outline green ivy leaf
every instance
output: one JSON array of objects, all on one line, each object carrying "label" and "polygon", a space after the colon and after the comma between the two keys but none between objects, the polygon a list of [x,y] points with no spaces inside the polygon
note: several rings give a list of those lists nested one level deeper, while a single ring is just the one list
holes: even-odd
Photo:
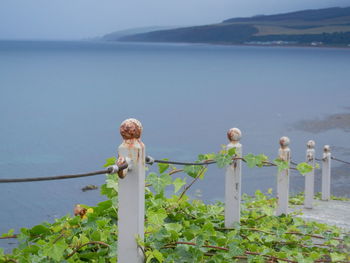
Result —
[{"label": "green ivy leaf", "polygon": [[151,224],[159,226],[163,225],[164,221],[164,220],[167,216],[167,214],[165,210],[163,209],[161,209],[157,211],[150,211],[148,217],[148,222]]},{"label": "green ivy leaf", "polygon": [[194,178],[197,177],[198,173],[201,171],[202,167],[199,165],[185,165],[183,169],[185,173],[186,173],[190,176]]},{"label": "green ivy leaf", "polygon": [[250,153],[244,156],[244,160],[246,161],[248,167],[251,168],[255,167],[255,166],[259,167],[263,167],[265,162],[268,160],[268,157],[265,155],[264,154],[254,155]]},{"label": "green ivy leaf", "polygon": [[250,153],[251,154],[248,154],[244,156],[244,160],[245,160],[248,167],[251,168],[255,167],[256,165],[256,159],[254,155]]},{"label": "green ivy leaf", "polygon": [[[112,207],[112,201],[110,200],[105,200],[107,201],[103,201],[97,204],[97,207],[101,209],[102,210],[106,210]],[[104,221],[103,219],[102,221]]]},{"label": "green ivy leaf", "polygon": [[2,234],[1,237],[6,237],[14,235],[14,229],[10,229],[7,233]]},{"label": "green ivy leaf", "polygon": [[115,180],[111,179],[107,179],[106,182],[106,187],[112,189],[117,192],[118,192],[118,182]]},{"label": "green ivy leaf", "polygon": [[230,155],[222,153],[220,153],[216,155],[214,159],[216,161],[217,165],[219,168],[223,168],[228,165],[231,164],[232,160],[232,157]]},{"label": "green ivy leaf", "polygon": [[153,189],[158,193],[164,192],[166,184],[165,186],[165,184],[161,177],[160,177],[155,173],[151,172],[147,177],[147,183],[148,181],[151,185],[152,184]]},{"label": "green ivy leaf", "polygon": [[265,162],[269,161],[268,160],[268,157],[267,156],[263,154],[260,154],[255,156],[256,160],[256,166],[261,167],[263,167]]},{"label": "green ivy leaf", "polygon": [[34,236],[40,235],[42,234],[46,234],[50,233],[50,229],[43,225],[37,225],[33,227],[30,231],[31,235]]},{"label": "green ivy leaf", "polygon": [[309,255],[311,259],[315,261],[316,260],[320,259],[322,256],[322,254],[315,251],[312,251]]},{"label": "green ivy leaf", "polygon": [[154,259],[155,257],[158,261],[158,262],[162,263],[164,260],[164,258],[161,252],[156,249],[154,249],[153,252]]},{"label": "green ivy leaf", "polygon": [[330,253],[331,258],[333,262],[335,262],[342,261],[346,259],[346,256],[339,253],[333,252],[335,253]]},{"label": "green ivy leaf", "polygon": [[112,198],[115,196],[116,196],[116,191],[112,190],[114,189],[108,188],[107,189],[107,184],[102,184],[104,185],[101,185],[100,191],[101,195],[105,195],[107,197],[111,199]]},{"label": "green ivy leaf", "polygon": [[184,179],[182,180],[181,178],[177,178],[173,181],[174,187],[174,193],[177,193],[181,188],[183,186],[186,184],[186,180]]},{"label": "green ivy leaf", "polygon": [[232,149],[231,147],[228,151],[228,155],[232,157],[235,155],[236,155],[236,149],[234,146]]},{"label": "green ivy leaf", "polygon": [[305,162],[301,163],[299,163],[296,167],[297,170],[303,175],[304,175],[311,172],[313,169],[313,167]]},{"label": "green ivy leaf", "polygon": [[153,258],[154,258],[153,251],[146,251],[145,256],[146,254],[146,263],[150,263]]},{"label": "green ivy leaf", "polygon": [[180,232],[182,229],[183,228],[181,224],[177,223],[167,223],[169,224],[165,224],[165,228],[169,231],[171,231]]},{"label": "green ivy leaf", "polygon": [[115,157],[109,157],[111,158],[107,158],[105,164],[104,163],[103,167],[107,167],[115,164],[117,160],[117,158]]},{"label": "green ivy leaf", "polygon": [[274,162],[277,166],[278,167],[278,171],[280,172],[284,170],[289,169],[289,163],[286,161],[281,160],[281,159],[278,158],[274,160]]},{"label": "green ivy leaf", "polygon": [[[164,173],[169,167],[170,165],[168,164],[158,163],[158,169],[160,174]],[[165,158],[161,160],[168,161],[168,160],[169,159]]]},{"label": "green ivy leaf", "polygon": [[248,261],[246,262],[251,263],[262,263],[266,262],[264,257],[259,255],[248,255],[248,259],[247,257]]},{"label": "green ivy leaf", "polygon": [[66,243],[65,244],[65,240],[61,239],[52,246],[51,245],[47,251],[47,256],[48,256],[57,262],[59,262],[64,259],[63,256],[64,256],[64,252],[68,247]]},{"label": "green ivy leaf", "polygon": [[244,255],[244,251],[243,249],[239,247],[239,244],[235,242],[235,243],[229,245],[229,255],[232,257],[243,255]]},{"label": "green ivy leaf", "polygon": [[211,153],[209,154],[202,154],[198,155],[198,159],[199,161],[212,160],[215,158],[216,154],[215,153]]},{"label": "green ivy leaf", "polygon": [[162,181],[165,186],[171,185],[173,182],[172,183],[172,178],[168,173],[164,173],[163,175],[162,173],[160,177]]}]

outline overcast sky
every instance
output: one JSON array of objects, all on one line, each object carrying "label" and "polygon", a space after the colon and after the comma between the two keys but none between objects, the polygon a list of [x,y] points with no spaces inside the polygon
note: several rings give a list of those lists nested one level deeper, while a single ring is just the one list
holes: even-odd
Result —
[{"label": "overcast sky", "polygon": [[313,9],[337,6],[350,6],[350,0],[171,0],[43,0],[0,0],[0,39],[78,39],[99,36],[115,31],[132,28],[152,26],[168,26],[197,25],[215,23],[225,19],[240,16],[249,16],[259,14],[269,14],[307,9]]}]

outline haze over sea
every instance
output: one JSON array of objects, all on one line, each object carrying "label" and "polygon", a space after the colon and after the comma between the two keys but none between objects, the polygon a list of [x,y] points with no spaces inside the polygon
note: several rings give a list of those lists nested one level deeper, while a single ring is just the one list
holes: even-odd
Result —
[{"label": "haze over sea", "polygon": [[[147,148],[147,153],[155,158],[166,158],[183,161],[195,160],[197,154],[218,151],[221,144],[227,144],[226,132],[231,126],[242,129],[244,153],[264,153],[272,158],[276,158],[279,137],[286,135],[291,138],[291,147],[293,159],[298,162],[305,160],[305,143],[310,139],[316,140],[317,158],[321,157],[323,144],[330,144],[338,158],[350,160],[350,134],[347,130],[335,129],[312,133],[295,128],[295,123],[301,120],[312,120],[334,114],[347,112],[350,105],[350,49],[254,47],[177,44],[149,44],[90,42],[0,41],[0,178],[31,177],[78,173],[100,170],[106,158],[116,155],[117,148],[120,143],[119,126],[124,119],[132,117],[139,119],[144,125],[143,139]],[[103,199],[97,191],[81,192],[81,187],[90,184],[102,185],[104,181],[104,175],[70,180],[0,185],[0,234],[11,228],[30,226],[71,213],[75,204],[81,203],[92,205]],[[259,188],[263,191],[275,186],[275,168],[244,169],[242,191],[250,194]],[[210,168],[207,177],[196,186],[206,201],[223,199],[224,171]],[[345,195],[350,183],[349,177],[342,177],[332,181],[333,194]],[[292,172],[291,188],[294,193],[303,190],[304,177]],[[334,167],[341,171],[341,165],[334,162]],[[318,182],[316,190],[321,190]]]}]

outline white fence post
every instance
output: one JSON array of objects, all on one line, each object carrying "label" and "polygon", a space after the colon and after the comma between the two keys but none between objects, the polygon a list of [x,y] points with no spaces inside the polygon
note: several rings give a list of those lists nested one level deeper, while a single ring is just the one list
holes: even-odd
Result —
[{"label": "white fence post", "polygon": [[314,187],[315,159],[315,143],[312,139],[307,142],[306,161],[306,162],[312,166],[313,170],[309,173],[305,174],[305,199],[304,204],[305,208],[313,209],[314,191]]},{"label": "white fence post", "polygon": [[[289,191],[289,168],[287,168],[277,173],[277,208],[276,215],[278,216],[282,214],[286,214],[288,213]],[[288,162],[288,165],[290,165],[290,150],[288,146],[289,146],[290,141],[288,137],[281,137],[279,143],[280,141],[280,148],[278,154],[280,159]]]},{"label": "white fence post", "polygon": [[129,168],[118,173],[120,178],[119,182],[118,199],[118,245],[117,249],[118,253],[118,263],[143,263],[144,259],[143,254],[136,241],[137,236],[144,240],[145,199],[145,147],[141,140],[142,126],[138,120],[134,119],[127,119],[120,125],[120,131],[123,141],[118,150],[118,159],[117,164],[119,165],[127,161]]},{"label": "white fence post", "polygon": [[[240,222],[240,214],[241,192],[241,168],[242,162],[239,158],[239,160],[234,160],[232,164],[228,166],[226,170],[225,181],[225,227],[231,228],[235,222]],[[230,142],[227,146],[227,150],[234,148],[236,148],[236,157],[242,157],[242,146],[239,142],[241,138],[241,131],[237,128],[233,128],[228,131],[227,135]]]},{"label": "white fence post", "polygon": [[330,191],[331,171],[331,152],[330,147],[329,145],[325,145],[324,148],[324,150],[322,162],[322,200],[330,200]]}]

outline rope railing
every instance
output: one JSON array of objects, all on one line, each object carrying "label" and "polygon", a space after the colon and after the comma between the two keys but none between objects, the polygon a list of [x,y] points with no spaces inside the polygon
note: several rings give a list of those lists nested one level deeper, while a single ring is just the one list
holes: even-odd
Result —
[{"label": "rope railing", "polygon": [[0,183],[16,183],[25,182],[46,181],[57,180],[70,179],[83,177],[96,176],[94,175],[107,174],[116,173],[117,171],[121,171],[127,168],[129,166],[126,164],[118,166],[118,168],[115,167],[117,166],[109,167],[107,169],[98,171],[80,174],[61,175],[57,176],[45,177],[22,178],[14,178],[0,179]]},{"label": "rope railing", "polygon": [[[118,242],[117,246],[118,262],[144,262],[134,236],[144,237],[144,229],[145,209],[139,209],[145,206],[145,186],[146,169],[145,164],[151,165],[155,163],[190,166],[203,166],[190,183],[186,185],[178,200],[182,198],[186,192],[204,173],[208,165],[217,163],[221,166],[227,166],[225,173],[225,220],[224,224],[226,229],[240,221],[242,162],[246,162],[248,166],[278,167],[277,178],[277,197],[276,215],[288,214],[289,196],[289,170],[297,170],[298,163],[291,159],[290,141],[288,137],[281,137],[279,141],[278,160],[270,161],[266,158],[257,160],[244,154],[240,143],[241,131],[236,128],[230,129],[227,134],[229,141],[225,149],[228,151],[234,147],[236,154],[223,161],[215,156],[214,159],[191,162],[186,162],[154,159],[150,156],[145,156],[145,146],[141,140],[142,126],[138,120],[128,119],[123,122],[120,128],[120,132],[123,138],[123,142],[118,149],[118,159],[115,165],[108,167],[103,170],[80,174],[75,174],[45,177],[23,178],[0,179],[0,183],[12,183],[57,180],[92,176],[102,174],[118,174],[119,178],[124,179],[119,181],[118,186]],[[350,163],[331,156],[330,148],[327,144],[324,148],[324,154],[322,159],[315,158],[314,141],[308,141],[307,146],[307,160],[314,164],[314,160],[322,161],[322,200],[330,200],[330,191],[331,159],[347,164]],[[312,202],[314,195],[314,169],[305,176],[305,207],[312,208]],[[168,173],[171,174],[186,170],[186,166],[184,169],[177,169]],[[290,164],[281,163],[279,160]],[[131,215],[134,220],[129,220]],[[306,203],[311,201],[311,205]]]},{"label": "rope railing", "polygon": [[[331,159],[342,163],[350,165],[350,162],[349,161],[345,161],[337,158],[333,156],[331,156]],[[322,161],[320,162],[324,161],[324,159],[316,158],[314,159],[317,161]]]},{"label": "rope railing", "polygon": [[332,155],[331,159],[345,164],[349,164],[350,166],[350,162],[342,160],[339,159],[333,156]]},{"label": "rope railing", "polygon": [[[93,172],[78,174],[63,175],[47,177],[20,178],[12,178],[0,179],[0,183],[15,183],[26,182],[45,181],[58,180],[71,179],[83,177],[88,177],[103,174],[111,174],[117,172],[116,165],[113,167],[108,167],[107,169]],[[177,165],[198,165],[202,166],[207,165],[214,164],[217,162],[214,160],[208,160],[201,162],[184,162],[154,159],[150,156],[146,156],[146,163],[150,165],[154,163],[170,164]],[[350,162],[345,161],[332,156],[331,159],[345,164],[350,164]],[[278,165],[270,162],[264,162],[264,167],[273,167]],[[120,171],[125,169],[129,166],[126,164],[122,165],[117,168]],[[244,158],[235,157],[231,160],[241,160],[245,162]],[[293,161],[290,161],[291,164],[296,165],[298,164]],[[317,161],[323,161],[323,159],[314,158]],[[291,170],[297,170],[296,168],[290,167]]]},{"label": "rope railing", "polygon": [[212,164],[216,163],[216,161],[214,160],[208,160],[201,162],[181,162],[177,161],[159,160],[155,159],[150,156],[147,156],[146,159],[146,163],[152,165],[154,163],[170,164],[179,165],[202,165],[200,166]]},{"label": "rope railing", "polygon": [[[27,182],[46,181],[59,180],[79,178],[83,177],[87,177],[104,174],[113,174],[123,170],[127,168],[129,164],[125,164],[120,166],[115,165],[111,166],[104,170],[96,171],[87,173],[77,174],[62,175],[56,176],[43,177],[21,178],[8,178],[0,179],[0,183],[16,183]],[[150,156],[145,157],[146,164],[152,165],[154,163],[168,164],[179,165],[196,165],[203,166],[218,163],[214,160],[208,160],[201,162],[184,162],[164,160],[160,160],[154,159]],[[270,162],[264,162],[264,167],[274,167],[278,165]],[[243,162],[247,162],[243,159],[245,158],[237,157],[232,158],[233,161],[238,160],[242,160]],[[298,170],[295,168],[291,167],[289,168],[293,170]],[[292,162],[290,163],[297,165],[296,163]]]},{"label": "rope railing", "polygon": [[[151,165],[154,163],[170,164],[179,165],[198,165],[202,166],[206,165],[218,163],[214,160],[208,160],[201,162],[181,162],[177,161],[161,160],[154,159],[150,156],[147,156],[146,159],[146,163],[150,165]],[[263,163],[263,167],[274,167],[278,166],[276,164],[271,162],[266,161],[264,162]],[[233,156],[232,161],[239,160],[243,160],[241,161],[246,162],[246,160],[244,158],[240,157],[234,157]],[[294,167],[290,167],[291,170],[299,170]],[[293,164],[297,165],[297,163],[291,162]]]},{"label": "rope railing", "polygon": [[293,161],[291,161],[289,162],[293,165],[298,165],[298,163]]}]

